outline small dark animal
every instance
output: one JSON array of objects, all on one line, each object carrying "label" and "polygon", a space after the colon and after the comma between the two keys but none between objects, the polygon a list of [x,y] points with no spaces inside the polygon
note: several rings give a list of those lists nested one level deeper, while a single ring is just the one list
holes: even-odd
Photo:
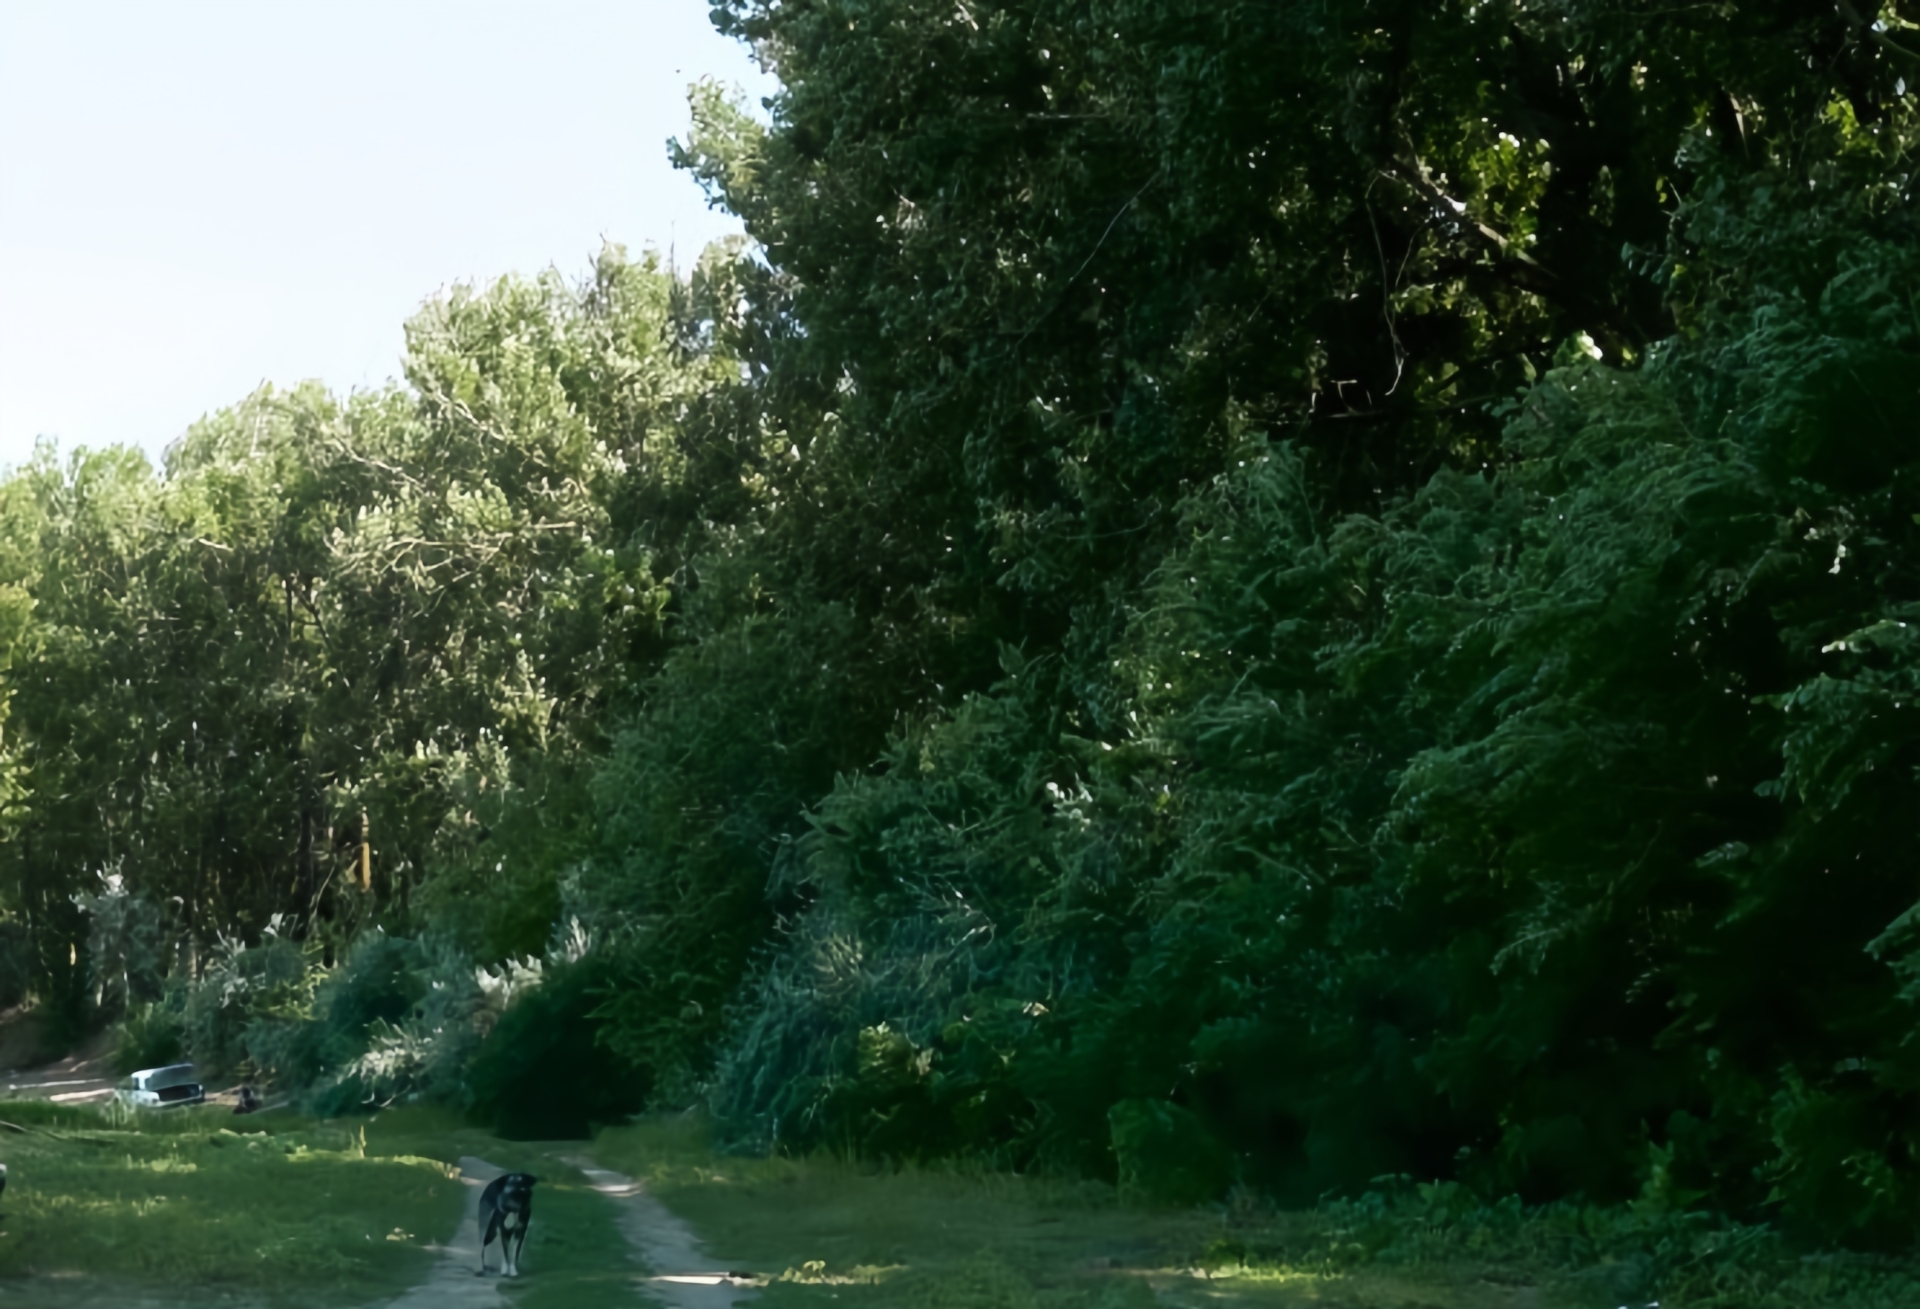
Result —
[{"label": "small dark animal", "polygon": [[249,1114],[259,1111],[263,1106],[261,1099],[250,1085],[243,1085],[238,1088],[236,1107],[232,1110],[234,1114]]},{"label": "small dark animal", "polygon": [[503,1175],[487,1185],[481,1195],[477,1220],[482,1236],[480,1273],[487,1273],[486,1249],[496,1238],[500,1240],[505,1276],[518,1277],[518,1261],[531,1217],[531,1194],[537,1179],[529,1174],[516,1172]]}]

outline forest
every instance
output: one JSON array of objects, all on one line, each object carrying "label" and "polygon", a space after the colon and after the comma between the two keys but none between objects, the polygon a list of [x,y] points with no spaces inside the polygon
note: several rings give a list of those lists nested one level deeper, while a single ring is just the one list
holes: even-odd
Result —
[{"label": "forest", "polygon": [[1400,1178],[1533,1205],[1569,1199],[1770,1224],[1805,1241],[1910,1251],[1920,1225],[1920,546],[1920,3],[1889,0],[716,0],[713,17],[780,78],[764,114],[703,83],[672,155],[748,232],[685,267],[609,244],[578,281],[552,271],[439,294],[407,324],[404,379],[379,390],[267,387],[192,425],[155,469],[137,449],[42,450],[0,479],[0,1004],[32,1006],[54,1048],[111,1029],[127,1069],[178,1058],[275,1087],[329,1117],[400,1102],[451,1105],[509,1138],[566,1136],[646,1110],[702,1108],[729,1149],[987,1166],[1103,1180],[1166,1203],[1254,1194],[1297,1206]]}]

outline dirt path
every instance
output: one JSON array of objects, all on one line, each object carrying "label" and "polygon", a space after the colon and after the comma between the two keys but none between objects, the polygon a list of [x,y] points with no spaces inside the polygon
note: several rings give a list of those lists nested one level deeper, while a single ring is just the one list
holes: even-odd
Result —
[{"label": "dirt path", "polygon": [[479,1275],[480,1257],[476,1219],[480,1194],[485,1184],[502,1174],[501,1169],[478,1157],[464,1156],[459,1160],[460,1178],[466,1190],[463,1214],[455,1232],[444,1245],[432,1247],[439,1256],[427,1280],[386,1304],[386,1309],[476,1309],[503,1304],[500,1278]]},{"label": "dirt path", "polygon": [[[0,1099],[32,1099],[72,1105],[104,1104],[123,1081],[113,1070],[114,1047],[111,1033],[97,1034],[68,1055],[54,1062],[36,1062],[39,1043],[37,1024],[11,1011],[0,1014]],[[232,1107],[237,1104],[237,1087],[207,1088],[206,1103]],[[279,1108],[287,1102],[286,1096],[268,1101],[266,1108]]]},{"label": "dirt path", "polygon": [[[630,1256],[650,1271],[638,1280],[642,1293],[667,1309],[727,1309],[756,1295],[753,1282],[716,1269],[692,1229],[631,1178],[594,1166],[589,1160],[568,1156],[561,1160],[585,1173],[592,1188],[616,1206],[616,1222],[628,1242]],[[506,1304],[500,1276],[479,1276],[477,1209],[481,1189],[504,1171],[483,1159],[465,1155],[459,1160],[460,1178],[467,1190],[460,1226],[444,1245],[431,1247],[439,1256],[428,1278],[394,1300],[384,1302],[380,1309],[488,1309]]]},{"label": "dirt path", "polygon": [[690,1226],[645,1189],[645,1184],[621,1174],[594,1166],[590,1160],[569,1156],[561,1160],[582,1171],[595,1191],[610,1198],[617,1206],[616,1220],[636,1258],[653,1272],[645,1278],[644,1289],[654,1299],[671,1309],[723,1309],[757,1297],[756,1283],[751,1277],[717,1268]]},{"label": "dirt path", "polygon": [[16,1019],[0,1037],[0,1057],[7,1066],[0,1073],[0,1099],[46,1099],[57,1103],[74,1104],[101,1103],[111,1096],[115,1081],[110,1037],[99,1035],[58,1061],[28,1067],[18,1066],[32,1061],[38,1042],[37,1030]]}]

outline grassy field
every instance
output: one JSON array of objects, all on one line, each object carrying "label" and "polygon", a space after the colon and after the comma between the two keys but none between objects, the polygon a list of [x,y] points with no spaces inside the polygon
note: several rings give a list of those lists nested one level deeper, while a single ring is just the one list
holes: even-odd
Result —
[{"label": "grassy field", "polygon": [[903,1309],[1150,1309],[1154,1306],[1378,1306],[1382,1309],[1585,1309],[1605,1298],[1550,1286],[1551,1270],[1515,1265],[1492,1269],[1485,1260],[1416,1269],[1356,1267],[1330,1243],[1334,1236],[1316,1217],[1254,1210],[1161,1210],[1125,1205],[1104,1185],[955,1170],[879,1170],[820,1159],[716,1159],[706,1152],[696,1127],[655,1123],[605,1131],[595,1141],[594,1154],[604,1165],[646,1179],[655,1193],[699,1230],[721,1263],[769,1275],[768,1306],[885,1306]]},{"label": "grassy field", "polygon": [[1920,1303],[1920,1262],[1795,1254],[1762,1229],[1741,1229],[1691,1216],[1655,1220],[1624,1209],[1448,1210],[1410,1192],[1406,1202],[1332,1206],[1307,1213],[1282,1213],[1251,1203],[1195,1210],[1158,1210],[1125,1204],[1105,1185],[954,1170],[886,1170],[826,1160],[714,1158],[696,1125],[653,1122],[603,1132],[593,1150],[603,1165],[646,1179],[656,1194],[698,1229],[721,1264],[768,1275],[768,1309],[858,1309],[1119,1309],[1317,1306],[1326,1309],[1638,1309],[1656,1300],[1668,1309],[1911,1309]]},{"label": "grassy field", "polygon": [[320,1123],[285,1113],[236,1118],[225,1109],[207,1108],[134,1116],[27,1101],[0,1104],[0,1137],[0,1159],[11,1171],[0,1205],[0,1302],[10,1306],[109,1306],[136,1309],[152,1304],[286,1305],[291,1309],[368,1305],[390,1297],[423,1280],[439,1255],[428,1248],[446,1239],[460,1221],[465,1197],[453,1165],[464,1154],[538,1175],[537,1215],[521,1260],[527,1277],[501,1286],[517,1309],[584,1309],[630,1298],[638,1268],[613,1220],[613,1206],[556,1156],[585,1149],[584,1141],[549,1148],[501,1141],[440,1110],[404,1109],[346,1122]]},{"label": "grassy field", "polygon": [[691,1121],[655,1120],[605,1131],[592,1143],[504,1143],[436,1110],[400,1110],[341,1124],[270,1114],[241,1119],[213,1108],[134,1117],[29,1102],[0,1105],[0,1158],[11,1170],[0,1208],[0,1301],[19,1309],[224,1304],[336,1308],[377,1303],[426,1278],[466,1199],[451,1165],[464,1154],[541,1178],[522,1280],[501,1285],[514,1309],[581,1309],[634,1300],[637,1268],[615,1221],[615,1202],[593,1191],[565,1158],[589,1153],[602,1165],[636,1177],[701,1235],[717,1268],[750,1270],[769,1279],[761,1301],[771,1309],[1286,1309],[1638,1309],[1656,1299],[1667,1309],[1911,1309],[1920,1303],[1920,1262],[1794,1253],[1769,1232],[1690,1215],[1651,1217],[1624,1209],[1476,1209],[1442,1188],[1410,1188],[1399,1197],[1286,1214],[1252,1202],[1174,1211],[1125,1203],[1107,1185],[956,1169],[884,1169],[825,1159],[716,1157]]},{"label": "grassy field", "polygon": [[433,1257],[423,1246],[444,1239],[461,1213],[462,1192],[444,1161],[369,1135],[366,1126],[324,1125],[271,1113],[242,1119],[214,1107],[132,1117],[36,1102],[0,1103],[0,1119],[20,1130],[0,1129],[0,1158],[10,1169],[0,1211],[0,1279],[30,1278],[36,1288],[59,1287],[75,1301],[93,1287],[227,1290],[251,1303],[273,1300],[345,1303],[396,1291],[423,1276]]}]

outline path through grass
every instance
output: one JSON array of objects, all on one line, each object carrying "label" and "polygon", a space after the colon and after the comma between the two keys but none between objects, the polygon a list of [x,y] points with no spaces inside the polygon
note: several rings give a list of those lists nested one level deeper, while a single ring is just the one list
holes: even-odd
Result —
[{"label": "path through grass", "polygon": [[[1587,1309],[1662,1302],[1666,1309],[1911,1309],[1920,1303],[1920,1262],[1795,1255],[1764,1229],[1739,1229],[1697,1214],[1650,1221],[1627,1210],[1476,1210],[1416,1195],[1291,1214],[1248,1205],[1170,1211],[1125,1204],[1105,1185],[956,1169],[881,1169],[835,1161],[715,1157],[698,1127],[677,1119],[606,1130],[592,1143],[504,1143],[437,1111],[404,1110],[346,1123],[198,1110],[128,1118],[39,1103],[0,1105],[0,1157],[11,1169],[0,1217],[0,1298],[17,1309],[175,1309],[186,1304],[361,1309],[407,1290],[462,1281],[439,1252],[460,1223],[467,1192],[451,1165],[467,1154],[541,1178],[520,1280],[461,1283],[510,1309],[587,1309],[641,1301],[645,1274],[740,1269],[762,1274],[767,1309]],[[569,1158],[586,1155],[639,1181],[703,1239],[711,1263],[705,1269],[642,1269],[618,1220],[636,1221],[634,1204],[598,1193]]]}]

